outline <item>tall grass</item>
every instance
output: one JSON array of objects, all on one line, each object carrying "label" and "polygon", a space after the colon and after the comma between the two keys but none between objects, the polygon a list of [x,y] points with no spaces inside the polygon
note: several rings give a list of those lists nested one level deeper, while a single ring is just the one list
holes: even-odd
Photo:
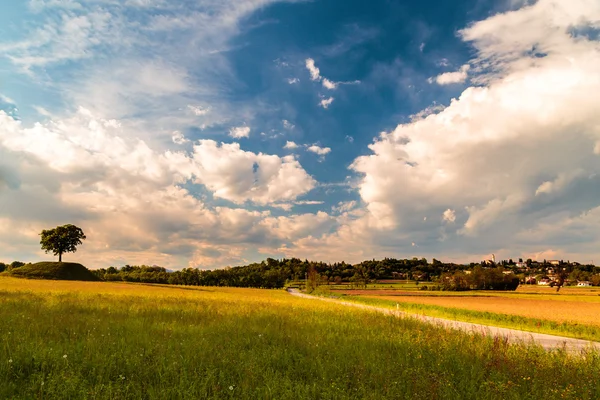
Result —
[{"label": "tall grass", "polygon": [[199,289],[102,283],[74,283],[14,280],[0,277],[0,398],[178,399],[221,398],[251,399],[356,399],[407,398],[490,399],[565,398],[592,399],[600,397],[600,356],[593,352],[574,356],[562,351],[548,353],[537,347],[511,346],[502,340],[468,335],[419,323],[333,304],[292,297],[282,291],[212,288]]}]

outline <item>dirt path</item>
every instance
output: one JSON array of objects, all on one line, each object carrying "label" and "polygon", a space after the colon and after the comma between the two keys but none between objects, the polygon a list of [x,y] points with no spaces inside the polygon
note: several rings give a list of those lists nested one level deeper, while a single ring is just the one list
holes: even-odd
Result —
[{"label": "dirt path", "polygon": [[589,341],[545,334],[535,333],[513,329],[503,328],[492,326],[451,320],[440,318],[408,313],[387,308],[373,306],[357,303],[343,301],[335,299],[313,296],[302,293],[296,289],[288,289],[289,293],[294,296],[324,301],[332,302],[349,306],[402,317],[414,318],[425,322],[444,327],[461,330],[470,333],[476,333],[507,338],[510,343],[535,343],[540,345],[547,350],[565,347],[568,352],[578,352],[590,348],[594,348],[600,351],[600,343]]}]

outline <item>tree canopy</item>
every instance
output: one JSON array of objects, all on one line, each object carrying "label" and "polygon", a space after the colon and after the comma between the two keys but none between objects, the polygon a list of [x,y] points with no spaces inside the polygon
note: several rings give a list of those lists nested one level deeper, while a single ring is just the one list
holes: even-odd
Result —
[{"label": "tree canopy", "polygon": [[60,226],[48,230],[44,230],[40,233],[41,239],[40,243],[43,251],[44,249],[46,253],[51,252],[55,255],[59,255],[59,262],[62,262],[62,254],[69,252],[76,252],[78,246],[82,244],[82,240],[87,239],[81,228],[71,224]]}]

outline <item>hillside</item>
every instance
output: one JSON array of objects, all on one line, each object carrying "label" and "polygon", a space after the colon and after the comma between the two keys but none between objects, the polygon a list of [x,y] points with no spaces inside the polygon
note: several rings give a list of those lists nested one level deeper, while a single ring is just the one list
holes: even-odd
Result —
[{"label": "hillside", "polygon": [[28,264],[22,267],[14,269],[10,272],[11,276],[33,279],[68,280],[89,281],[95,281],[99,280],[94,274],[85,267],[79,263],[61,262],[40,262],[33,264]]}]

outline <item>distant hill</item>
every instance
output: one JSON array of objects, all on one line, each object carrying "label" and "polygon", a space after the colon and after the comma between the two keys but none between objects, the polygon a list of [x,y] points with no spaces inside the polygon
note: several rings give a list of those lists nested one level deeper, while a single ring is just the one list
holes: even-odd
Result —
[{"label": "distant hill", "polygon": [[91,281],[98,281],[99,279],[92,272],[82,265],[78,263],[62,262],[39,262],[34,264],[27,264],[19,268],[13,269],[10,273],[11,276],[33,279],[66,280]]}]

